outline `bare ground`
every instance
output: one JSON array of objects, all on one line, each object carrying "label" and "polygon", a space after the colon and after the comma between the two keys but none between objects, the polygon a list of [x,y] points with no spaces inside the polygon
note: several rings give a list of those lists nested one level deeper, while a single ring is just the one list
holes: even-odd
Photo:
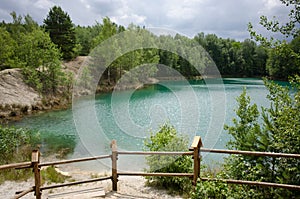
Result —
[{"label": "bare ground", "polygon": [[[177,198],[178,199],[183,197],[175,195],[169,195],[166,190],[157,189],[152,187],[145,186],[146,181],[143,177],[131,176],[120,176],[118,184],[118,191],[116,192],[112,191],[112,184],[111,180],[107,180],[99,182],[89,183],[84,184],[58,188],[49,190],[44,190],[42,193],[42,198],[57,199],[70,199],[77,198],[81,199],[96,198],[103,198],[114,199],[118,198],[133,199],[139,198],[160,199],[160,198],[167,199]],[[25,182],[21,182],[7,181],[4,184],[0,185],[0,199],[6,199],[13,198],[16,191],[23,191],[28,189],[34,185],[34,179],[30,179]],[[71,175],[72,180],[80,181],[81,180],[91,179],[93,174],[95,178],[96,177],[103,176],[103,174],[97,174],[86,171],[75,169],[71,169],[73,170],[68,170],[68,174]],[[35,197],[32,191],[21,199],[34,199]],[[46,184],[43,186],[47,186],[50,184]],[[65,167],[63,170],[66,171]]]}]

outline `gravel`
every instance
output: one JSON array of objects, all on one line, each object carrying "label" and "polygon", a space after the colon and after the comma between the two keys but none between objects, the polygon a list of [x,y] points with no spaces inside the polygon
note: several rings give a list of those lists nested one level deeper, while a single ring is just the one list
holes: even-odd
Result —
[{"label": "gravel", "polygon": [[[112,191],[112,182],[109,180],[98,182],[84,184],[58,188],[49,190],[44,190],[42,193],[42,198],[60,199],[64,198],[65,199],[78,198],[82,199],[93,198],[106,198],[110,199],[121,198],[141,198],[160,199],[158,198],[167,199],[178,199],[183,197],[173,195],[169,195],[167,191],[146,186],[145,185],[146,180],[142,177],[134,176],[120,176],[118,184],[118,191],[116,192]],[[13,198],[16,191],[20,191],[28,189],[34,185],[34,179],[29,179],[29,180],[22,182],[7,181],[0,185],[0,199],[6,199]],[[72,179],[77,181],[91,178],[92,174],[86,171],[72,170],[72,172],[69,172],[72,177]],[[32,192],[22,197],[22,199],[35,199],[33,192]],[[97,192],[93,192],[92,190],[98,190]],[[84,194],[82,192],[86,190]],[[47,184],[43,186],[47,186]]]}]

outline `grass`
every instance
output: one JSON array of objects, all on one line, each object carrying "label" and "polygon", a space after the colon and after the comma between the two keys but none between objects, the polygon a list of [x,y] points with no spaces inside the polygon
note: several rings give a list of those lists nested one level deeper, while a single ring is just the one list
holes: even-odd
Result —
[{"label": "grass", "polygon": [[[0,173],[0,185],[6,181],[6,180],[15,181],[23,181],[28,179],[33,176],[32,170],[30,169],[9,169],[5,170],[1,170]],[[22,146],[24,147],[20,147],[12,156],[13,157],[6,157],[8,158],[2,157],[2,159],[0,160],[0,164],[3,165],[11,163],[23,162],[30,161],[31,147],[27,146]]]},{"label": "grass", "polygon": [[43,170],[41,170],[42,184],[48,183],[46,184],[57,183],[63,183],[67,180],[72,181],[71,177],[70,176],[66,176],[60,173],[56,170],[54,166],[50,166]]},{"label": "grass", "polygon": [[15,181],[25,181],[31,177],[33,177],[33,174],[31,169],[22,169],[18,170],[14,169],[7,169],[9,170],[5,170],[1,171],[0,176],[0,185],[6,181],[6,180]]}]

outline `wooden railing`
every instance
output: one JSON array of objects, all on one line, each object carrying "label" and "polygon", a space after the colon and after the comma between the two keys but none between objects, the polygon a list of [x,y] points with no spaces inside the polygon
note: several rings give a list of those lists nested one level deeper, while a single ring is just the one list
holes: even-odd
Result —
[{"label": "wooden railing", "polygon": [[[35,186],[23,191],[16,192],[15,199],[17,199],[33,191],[36,199],[41,199],[42,191],[44,190],[62,187],[107,180],[112,180],[112,187],[113,191],[117,191],[118,177],[123,175],[130,176],[154,176],[177,177],[188,177],[192,179],[192,184],[195,185],[199,177],[202,181],[221,181],[234,184],[243,184],[256,186],[271,187],[282,188],[296,190],[300,190],[300,186],[298,185],[279,184],[275,183],[250,181],[226,179],[222,179],[204,178],[200,177],[200,166],[201,152],[245,155],[256,156],[264,156],[290,158],[300,159],[300,154],[294,154],[276,153],[264,152],[244,151],[232,150],[210,149],[202,148],[202,142],[200,136],[195,136],[192,144],[188,152],[155,152],[133,151],[118,151],[117,147],[117,143],[114,139],[111,143],[111,148],[112,152],[111,155],[104,155],[100,156],[57,161],[41,163],[40,160],[40,153],[37,149],[32,152],[31,162],[27,162],[4,165],[0,165],[0,170],[7,169],[24,169],[33,168]],[[112,159],[112,171],[111,176],[66,183],[47,186],[42,186],[40,171],[42,167],[73,163],[104,159],[108,158]],[[169,155],[167,156],[176,155],[188,155],[193,157],[193,173],[155,173],[133,172],[118,172],[117,166],[118,156],[120,155]]]}]

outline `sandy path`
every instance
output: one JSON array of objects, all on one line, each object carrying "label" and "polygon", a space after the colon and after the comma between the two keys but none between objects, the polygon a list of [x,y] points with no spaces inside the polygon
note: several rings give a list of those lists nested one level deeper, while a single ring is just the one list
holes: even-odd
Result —
[{"label": "sandy path", "polygon": [[[112,184],[110,180],[99,182],[77,185],[75,186],[65,187],[49,190],[44,190],[42,194],[42,198],[56,198],[65,199],[78,198],[82,199],[93,198],[106,198],[110,199],[119,198],[123,198],[127,199],[132,198],[132,199],[139,198],[151,198],[155,199],[160,198],[168,199],[175,198],[183,198],[179,196],[168,195],[166,190],[160,190],[145,186],[146,180],[142,177],[120,176],[118,184],[118,192],[112,192]],[[31,179],[26,182],[14,182],[8,181],[1,185],[0,186],[0,198],[6,199],[13,198],[15,191],[25,190],[33,185],[33,180]],[[74,194],[57,197],[52,196],[62,193],[77,192],[75,191],[90,189],[95,189],[93,188],[103,189],[105,193],[105,196],[101,196],[97,195],[92,197],[87,194],[80,194],[80,196]],[[30,199],[35,198],[32,192],[21,198],[23,199]]]}]

